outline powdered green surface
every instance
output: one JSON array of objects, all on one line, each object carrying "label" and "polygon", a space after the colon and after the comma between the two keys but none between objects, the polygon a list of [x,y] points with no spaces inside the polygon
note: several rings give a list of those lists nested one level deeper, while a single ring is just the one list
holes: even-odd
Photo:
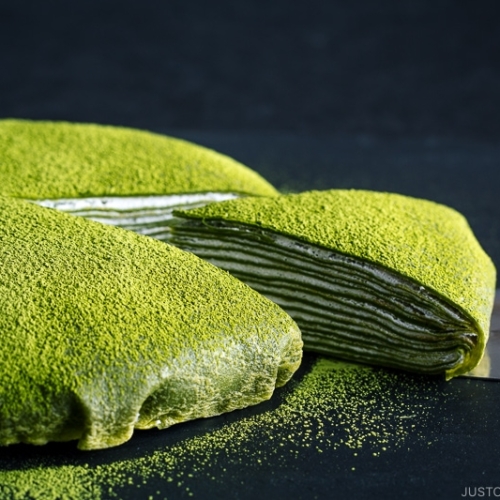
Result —
[{"label": "powdered green surface", "polygon": [[276,190],[255,172],[232,159],[209,149],[181,140],[143,131],[110,126],[71,123],[16,120],[0,120],[0,194],[28,199],[40,199],[75,198],[93,196],[159,195],[164,194],[193,193],[212,191],[271,196],[277,194]]},{"label": "powdered green surface", "polygon": [[130,437],[134,428],[165,427],[186,420],[213,415],[259,402],[270,397],[275,386],[285,384],[300,362],[302,345],[297,327],[281,309],[226,273],[195,257],[163,243],[123,230],[36,206],[31,203],[0,197],[0,387],[0,445],[22,441],[42,444],[48,440],[80,439],[81,448],[98,448],[119,444]]},{"label": "powdered green surface", "polygon": [[395,194],[353,190],[332,190],[311,192],[263,199],[253,198],[234,200],[178,213],[182,217],[231,221],[272,230],[282,234],[384,266],[429,287],[468,313],[478,325],[483,335],[487,336],[494,295],[496,272],[493,264],[480,246],[463,216],[452,209],[436,203]]}]

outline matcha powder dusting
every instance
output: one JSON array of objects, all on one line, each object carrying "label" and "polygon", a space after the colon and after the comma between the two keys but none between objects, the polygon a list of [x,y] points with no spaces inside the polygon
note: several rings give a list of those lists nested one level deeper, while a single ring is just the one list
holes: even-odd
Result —
[{"label": "matcha powder dusting", "polygon": [[[428,445],[425,430],[431,425],[433,409],[443,404],[447,397],[440,380],[350,364],[320,357],[311,359],[312,364],[303,377],[280,391],[264,411],[247,417],[237,414],[221,427],[195,437],[185,439],[137,458],[98,465],[54,465],[33,464],[22,470],[0,471],[0,498],[18,499],[24,498],[41,499],[79,498],[84,499],[122,498],[122,492],[136,488],[141,497],[155,499],[186,497],[205,497],[207,481],[216,489],[231,480],[230,470],[245,468],[251,478],[256,471],[289,469],[291,464],[341,455],[344,460],[332,460],[333,464],[344,462],[347,455],[354,463],[358,455],[377,457],[404,447],[409,436]],[[153,491],[147,488],[154,482]]]}]

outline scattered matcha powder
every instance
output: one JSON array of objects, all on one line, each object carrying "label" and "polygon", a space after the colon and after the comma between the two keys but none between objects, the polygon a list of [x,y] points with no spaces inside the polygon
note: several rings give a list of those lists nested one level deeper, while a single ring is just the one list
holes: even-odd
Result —
[{"label": "scattered matcha powder", "polygon": [[[0,498],[5,499],[88,499],[119,498],[120,489],[147,485],[150,478],[163,484],[163,489],[148,497],[152,499],[168,498],[175,492],[196,497],[193,487],[200,476],[215,483],[224,479],[214,475],[213,464],[219,464],[221,472],[226,470],[221,464],[278,468],[289,463],[290,456],[299,459],[305,453],[321,455],[324,451],[349,450],[355,458],[362,450],[378,457],[387,452],[402,447],[410,433],[429,446],[423,431],[431,409],[443,395],[441,391],[436,391],[436,381],[379,369],[345,363],[319,357],[306,375],[298,382],[293,380],[285,391],[282,403],[275,409],[230,423],[206,434],[184,440],[170,447],[136,459],[114,461],[110,464],[92,466],[70,465],[57,466],[34,464],[25,469],[0,471]],[[266,442],[270,445],[256,449],[254,442]]]}]

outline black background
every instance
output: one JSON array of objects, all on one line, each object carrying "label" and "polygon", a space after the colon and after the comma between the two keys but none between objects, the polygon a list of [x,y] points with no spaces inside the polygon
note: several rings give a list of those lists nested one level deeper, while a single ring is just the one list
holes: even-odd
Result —
[{"label": "black background", "polygon": [[[494,262],[500,266],[500,142],[500,7],[497,1],[408,0],[308,1],[182,0],[163,1],[89,0],[78,2],[58,0],[0,2],[0,116],[104,123],[142,128],[187,138],[229,154],[260,172],[284,191],[344,187],[394,191],[447,203],[463,212]],[[309,457],[307,462],[290,462],[289,470],[252,472],[236,467],[225,473],[227,486],[215,491],[199,483],[196,498],[316,497],[339,498],[459,498],[465,486],[500,486],[499,383],[461,379],[447,383],[448,404],[433,408],[437,427],[426,430],[437,444],[430,450],[416,441],[410,450],[401,450],[378,461],[367,455],[357,473],[352,473],[341,452]],[[122,448],[82,459],[71,443],[34,449],[22,445],[0,450],[0,467],[21,468],[28,460],[49,459],[55,462],[112,461],[120,457],[133,457],[221,424],[219,419],[207,424],[194,423],[165,433],[160,440],[155,433],[140,434]],[[136,493],[123,490],[123,496],[133,498]],[[237,489],[244,478],[246,489]]]},{"label": "black background", "polygon": [[0,2],[1,43],[0,111],[2,115],[101,122],[147,128],[172,128],[209,130],[303,132],[314,134],[359,134],[383,137],[430,136],[476,139],[495,142],[499,133],[500,31],[497,1],[411,0],[304,1],[220,0],[212,3],[193,0],[141,1],[114,0],[70,2],[59,0],[5,2]]}]

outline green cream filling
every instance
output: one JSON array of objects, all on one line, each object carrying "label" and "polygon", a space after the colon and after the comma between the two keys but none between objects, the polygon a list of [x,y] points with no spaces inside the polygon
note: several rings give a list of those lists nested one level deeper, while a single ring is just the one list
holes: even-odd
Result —
[{"label": "green cream filling", "polygon": [[226,270],[279,305],[295,319],[301,329],[305,348],[313,351],[366,363],[372,363],[419,372],[434,374],[446,372],[451,374],[472,362],[478,342],[477,326],[472,319],[430,290],[380,266],[265,231],[257,231],[233,225],[216,224],[217,232],[204,231],[205,225],[192,223],[176,226],[174,240],[175,244]]}]

